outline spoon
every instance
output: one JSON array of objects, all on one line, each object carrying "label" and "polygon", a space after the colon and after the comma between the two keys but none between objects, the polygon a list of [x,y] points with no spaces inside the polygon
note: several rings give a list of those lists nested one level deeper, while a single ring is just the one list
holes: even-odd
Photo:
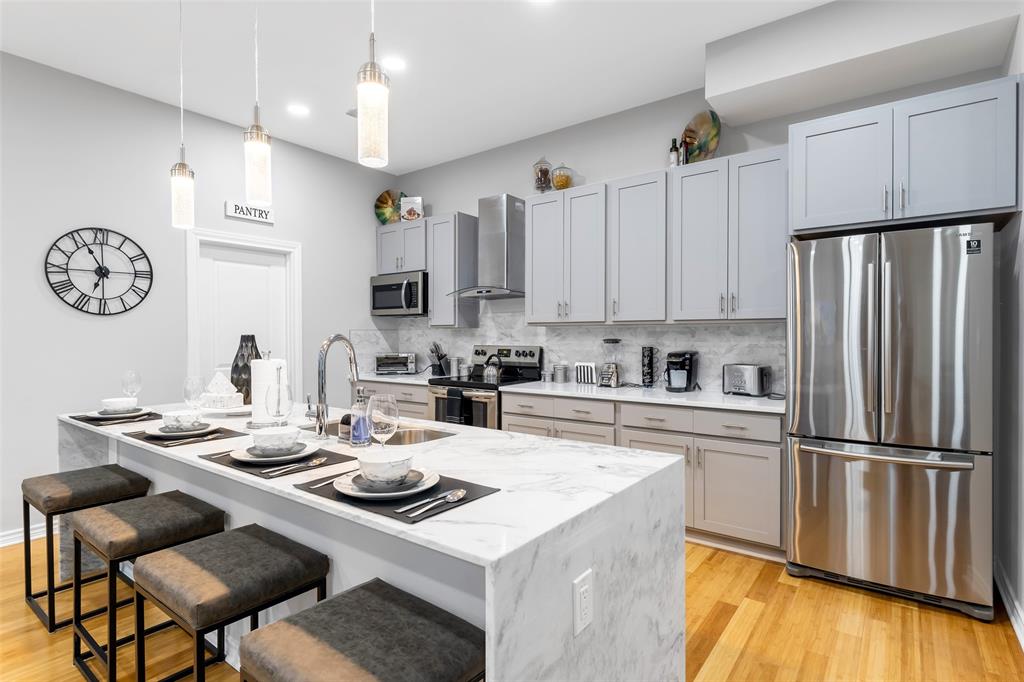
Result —
[{"label": "spoon", "polygon": [[295,469],[306,467],[315,467],[327,461],[327,457],[319,457],[305,463],[299,463],[281,467],[274,467],[262,471],[259,473],[275,476],[285,473],[290,472]]},{"label": "spoon", "polygon": [[439,505],[447,503],[452,503],[460,501],[468,492],[464,489],[456,489],[442,499],[436,501],[429,504],[414,512],[407,515],[408,518],[413,518]]}]

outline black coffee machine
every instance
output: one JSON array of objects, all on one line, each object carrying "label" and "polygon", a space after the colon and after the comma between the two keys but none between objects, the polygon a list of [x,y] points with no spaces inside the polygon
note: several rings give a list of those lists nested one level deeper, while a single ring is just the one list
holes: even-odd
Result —
[{"label": "black coffee machine", "polygon": [[697,383],[698,351],[674,351],[667,354],[664,376],[666,384],[666,390],[670,392],[687,392],[700,389],[700,385]]}]

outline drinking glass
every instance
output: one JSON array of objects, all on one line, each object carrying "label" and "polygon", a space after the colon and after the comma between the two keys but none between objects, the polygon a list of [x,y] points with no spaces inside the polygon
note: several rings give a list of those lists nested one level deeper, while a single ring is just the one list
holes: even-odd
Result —
[{"label": "drinking glass", "polygon": [[398,430],[399,412],[395,397],[390,394],[382,394],[378,393],[370,397],[367,409],[370,426],[370,432],[373,438],[383,446],[394,434]]},{"label": "drinking glass", "polygon": [[201,378],[197,376],[189,376],[184,380],[183,389],[184,400],[187,406],[193,410],[198,409],[201,405],[201,396],[205,389]]},{"label": "drinking glass", "polygon": [[275,423],[275,425],[287,425],[293,406],[293,398],[289,384],[285,382],[270,385],[267,389],[265,397],[265,405],[268,415]]},{"label": "drinking glass", "polygon": [[122,390],[125,395],[129,397],[136,397],[141,390],[142,386],[142,378],[140,372],[130,369],[125,371],[121,378]]}]

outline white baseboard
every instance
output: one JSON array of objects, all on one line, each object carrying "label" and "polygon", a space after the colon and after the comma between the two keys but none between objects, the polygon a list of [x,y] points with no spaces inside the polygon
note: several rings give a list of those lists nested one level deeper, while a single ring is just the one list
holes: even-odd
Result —
[{"label": "white baseboard", "polygon": [[685,541],[741,554],[764,560],[785,564],[786,556],[784,551],[754,544],[739,540],[730,539],[719,536],[705,534],[688,527],[685,533]]},{"label": "white baseboard", "polygon": [[995,565],[995,580],[1008,614],[1009,619],[1023,650],[1024,650],[1024,605],[1014,591],[1001,564],[996,560]]},{"label": "white baseboard", "polygon": [[[23,540],[23,528],[18,528],[0,532],[0,547],[21,543]],[[45,522],[40,522],[30,526],[30,538],[34,540],[45,536]]]}]

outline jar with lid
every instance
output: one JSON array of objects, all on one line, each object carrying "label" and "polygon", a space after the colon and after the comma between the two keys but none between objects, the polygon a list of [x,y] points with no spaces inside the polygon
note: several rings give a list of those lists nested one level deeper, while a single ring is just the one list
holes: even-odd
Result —
[{"label": "jar with lid", "polygon": [[563,163],[552,171],[552,183],[555,190],[564,190],[572,187],[573,177],[573,171]]},{"label": "jar with lid", "polygon": [[543,193],[552,189],[551,174],[551,164],[542,156],[533,166],[535,191]]}]

